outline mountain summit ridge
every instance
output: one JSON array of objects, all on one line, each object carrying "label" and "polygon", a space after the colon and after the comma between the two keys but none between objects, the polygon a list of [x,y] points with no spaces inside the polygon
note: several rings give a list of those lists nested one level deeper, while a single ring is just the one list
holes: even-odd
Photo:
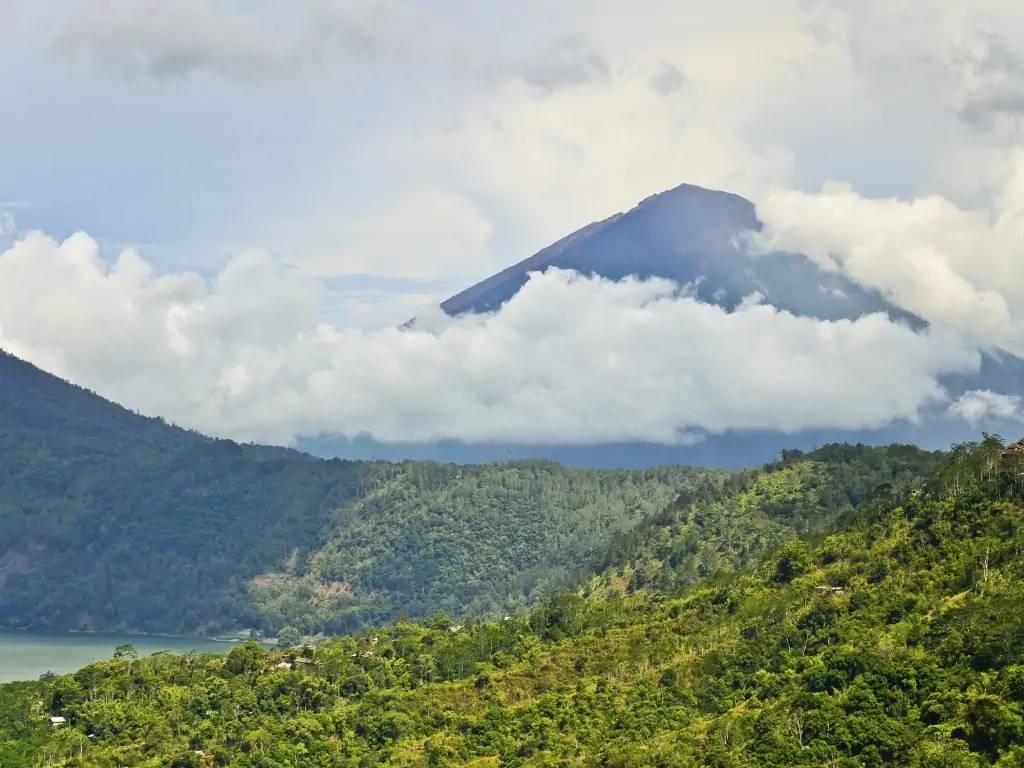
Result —
[{"label": "mountain summit ridge", "polygon": [[753,202],[733,193],[683,183],[671,189],[646,197],[631,209],[584,226],[528,258],[485,279],[442,302],[441,308],[450,315],[495,311],[520,289],[530,273],[553,268],[567,269],[616,281],[628,276],[666,278],[691,287],[699,299],[730,308],[755,292],[781,309],[825,319],[853,318],[879,310],[907,320],[916,320],[872,290],[862,287],[841,275],[825,271],[801,254],[761,251],[750,240],[762,228]]}]

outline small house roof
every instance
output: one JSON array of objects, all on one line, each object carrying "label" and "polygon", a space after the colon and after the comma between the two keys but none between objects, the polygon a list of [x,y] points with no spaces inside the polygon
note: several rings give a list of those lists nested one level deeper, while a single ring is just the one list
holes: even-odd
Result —
[{"label": "small house roof", "polygon": [[1024,438],[1008,445],[1003,449],[1003,453],[1006,454],[1024,453]]},{"label": "small house roof", "polygon": [[51,723],[56,724],[63,724],[67,722],[66,718],[62,716],[51,716],[49,719]]}]

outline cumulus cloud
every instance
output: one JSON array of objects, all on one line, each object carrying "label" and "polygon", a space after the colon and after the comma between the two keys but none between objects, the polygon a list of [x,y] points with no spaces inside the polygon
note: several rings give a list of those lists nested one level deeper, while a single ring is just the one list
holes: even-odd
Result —
[{"label": "cumulus cloud", "polygon": [[1006,172],[988,210],[964,210],[939,195],[906,200],[865,198],[846,185],[829,183],[819,194],[777,189],[759,202],[756,209],[765,229],[757,241],[765,247],[803,253],[826,269],[843,273],[861,284],[878,289],[899,306],[936,325],[955,329],[983,348],[1000,348],[1020,355],[1024,351],[1024,209],[1024,149],[1013,150],[1005,159]]},{"label": "cumulus cloud", "polygon": [[1000,117],[1012,117],[1024,114],[1024,57],[1019,50],[1015,50],[1004,36],[985,29],[961,44],[954,57],[961,67],[961,82],[959,111],[962,117],[971,122],[990,128]]},{"label": "cumulus cloud", "polygon": [[962,419],[973,425],[986,421],[1011,419],[1018,420],[1024,420],[1021,410],[1021,396],[1005,394],[985,389],[983,390],[972,390],[964,393],[948,407],[947,412],[950,416]]},{"label": "cumulus cloud", "polygon": [[127,250],[108,266],[91,237],[78,233],[62,243],[33,232],[0,255],[0,344],[10,351],[139,410],[220,435],[286,444],[301,433],[370,434],[383,441],[461,440],[566,443],[638,440],[673,443],[702,432],[744,428],[795,430],[813,427],[878,427],[900,418],[912,420],[947,397],[938,379],[945,373],[976,370],[978,354],[939,330],[916,332],[878,313],[852,321],[824,322],[784,313],[751,297],[732,312],[701,302],[663,280],[613,282],[557,271],[535,276],[496,314],[451,318],[439,314],[419,320],[413,328],[370,331],[326,325],[317,319],[322,286],[260,253],[240,254],[210,281],[193,274],[158,275],[138,254]]},{"label": "cumulus cloud", "polygon": [[1018,41],[1024,28],[1024,18],[1017,3],[996,1],[983,3],[949,2],[939,6],[927,0],[908,0],[898,3],[876,0],[848,3],[841,0],[812,0],[810,6],[834,11],[825,27],[844,38],[854,65],[876,90],[903,90],[916,84],[930,86],[931,95],[947,109],[975,127],[992,128],[1001,118],[1019,115],[1024,108],[1020,90],[1024,80],[1024,62]]}]

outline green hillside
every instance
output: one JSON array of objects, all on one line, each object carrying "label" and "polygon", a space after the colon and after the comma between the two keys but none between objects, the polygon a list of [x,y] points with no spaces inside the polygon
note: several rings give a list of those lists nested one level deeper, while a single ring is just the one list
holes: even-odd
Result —
[{"label": "green hillside", "polygon": [[[835,532],[792,539],[766,556],[759,566],[668,593],[650,591],[600,600],[567,595],[510,620],[456,627],[440,616],[425,625],[400,623],[390,630],[341,637],[307,649],[271,653],[251,644],[219,656],[121,658],[93,665],[70,677],[0,687],[0,764],[7,766],[312,766],[877,766],[1024,766],[1024,461],[989,440],[954,451],[927,487],[896,501],[874,502],[841,519]],[[68,727],[51,729],[50,715],[67,717]]]},{"label": "green hillside", "polygon": [[739,568],[779,541],[821,527],[877,490],[911,487],[933,468],[937,456],[911,447],[832,447],[807,455],[792,453],[763,470],[733,473],[676,467],[639,471],[577,470],[544,461],[475,466],[403,463],[324,461],[294,451],[215,440],[137,415],[0,353],[0,609],[0,625],[41,629],[97,629],[195,633],[252,627],[272,636],[287,626],[309,634],[385,624],[400,616],[423,618],[440,610],[456,616],[498,616],[524,609],[597,573],[586,589],[599,595],[613,589],[676,588],[703,575]]},{"label": "green hillside", "polygon": [[399,616],[425,617],[442,610],[453,615],[498,616],[527,607],[572,583],[580,569],[593,560],[606,540],[665,508],[681,492],[722,473],[684,468],[667,468],[638,471],[577,470],[548,462],[519,462],[500,465],[465,466],[413,463],[374,466],[374,484],[357,498],[333,510],[318,545],[248,582],[244,601],[252,607],[252,621],[272,628],[290,625],[300,629],[338,631],[363,625],[385,623]]},{"label": "green hillside", "polygon": [[309,632],[346,629],[403,615],[426,616],[440,610],[496,614],[528,604],[566,583],[593,558],[612,532],[626,530],[672,501],[676,494],[710,473],[683,468],[625,472],[578,471],[545,462],[463,467],[418,463],[393,464],[320,460],[294,451],[214,440],[133,413],[5,354],[0,356],[0,625],[41,629],[123,629],[186,633],[252,626],[273,634],[289,623]]},{"label": "green hillside", "polygon": [[295,546],[311,546],[331,509],[362,491],[366,471],[355,463],[321,462],[291,451],[244,446],[209,439],[130,412],[8,356],[0,356],[0,552],[0,622],[8,626],[68,628],[130,628],[169,631],[203,626],[228,614],[240,580],[287,556]]},{"label": "green hillside", "polygon": [[584,593],[599,596],[615,591],[635,591],[639,589],[675,590],[706,576],[736,571],[787,539],[827,530],[837,518],[868,501],[902,500],[936,470],[945,457],[942,452],[926,452],[914,446],[898,445],[875,447],[835,444],[811,452],[785,451],[781,459],[758,470],[708,476],[692,490],[684,491],[665,510],[611,541],[595,564],[596,575],[586,583]]}]

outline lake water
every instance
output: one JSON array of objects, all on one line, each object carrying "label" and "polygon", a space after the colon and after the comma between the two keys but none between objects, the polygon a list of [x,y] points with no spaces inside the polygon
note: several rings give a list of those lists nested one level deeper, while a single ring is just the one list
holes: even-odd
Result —
[{"label": "lake water", "polygon": [[0,683],[18,680],[34,680],[48,671],[58,674],[73,672],[91,662],[112,658],[115,647],[124,643],[132,643],[142,656],[164,650],[182,654],[192,650],[198,652],[227,652],[237,643],[221,642],[208,639],[114,634],[75,633],[59,634],[42,634],[12,631],[0,631]]}]

